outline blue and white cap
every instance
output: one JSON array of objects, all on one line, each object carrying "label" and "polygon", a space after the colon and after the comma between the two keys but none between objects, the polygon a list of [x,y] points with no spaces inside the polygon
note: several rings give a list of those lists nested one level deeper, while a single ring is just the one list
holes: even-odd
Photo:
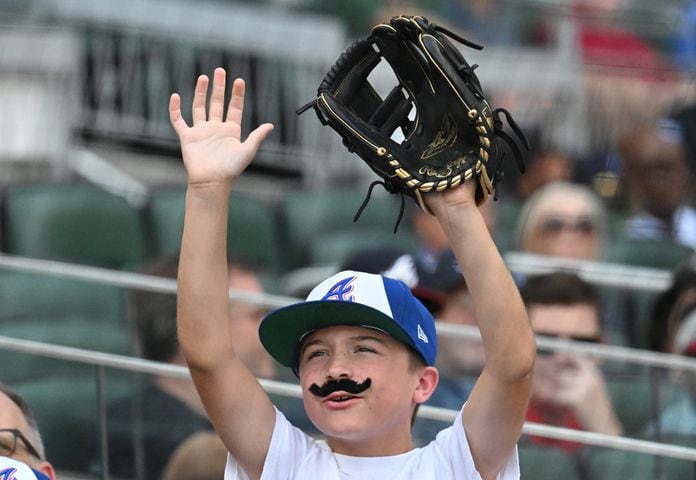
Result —
[{"label": "blue and white cap", "polygon": [[31,468],[24,463],[4,456],[0,456],[0,480],[49,480],[48,476]]},{"label": "blue and white cap", "polygon": [[428,366],[434,366],[437,352],[435,327],[433,317],[419,300],[415,298],[408,286],[403,282],[375,274],[347,270],[338,273],[323,281],[311,291],[304,302],[281,308],[270,313],[261,323],[259,330],[260,339],[267,351],[281,364],[296,369],[297,356],[302,339],[311,332],[321,328],[339,325],[359,326],[376,329],[385,332],[415,350]]}]

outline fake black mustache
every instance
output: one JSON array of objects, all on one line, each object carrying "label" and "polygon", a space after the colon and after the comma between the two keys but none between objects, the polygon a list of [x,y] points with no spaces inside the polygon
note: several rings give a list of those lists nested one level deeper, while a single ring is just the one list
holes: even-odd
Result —
[{"label": "fake black mustache", "polygon": [[356,395],[361,393],[371,386],[371,379],[367,378],[364,382],[358,383],[350,379],[344,379],[336,380],[330,380],[320,387],[313,383],[309,388],[310,392],[320,397],[325,397],[337,391],[344,391],[351,394]]}]

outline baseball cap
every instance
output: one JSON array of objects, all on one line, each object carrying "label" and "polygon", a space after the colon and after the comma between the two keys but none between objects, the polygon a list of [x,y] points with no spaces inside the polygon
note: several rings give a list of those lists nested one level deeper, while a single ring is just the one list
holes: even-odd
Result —
[{"label": "baseball cap", "polygon": [[49,480],[48,476],[31,468],[24,463],[7,457],[2,456],[0,459],[0,479],[27,480]]},{"label": "baseball cap", "polygon": [[418,286],[419,288],[434,292],[438,292],[442,295],[447,295],[462,287],[466,287],[466,283],[454,252],[450,250],[446,250],[436,254],[423,253],[416,256],[415,261],[419,281]]},{"label": "baseball cap", "polygon": [[376,329],[390,335],[416,351],[427,365],[434,366],[437,352],[435,327],[433,317],[404,282],[376,274],[346,270],[333,275],[316,286],[303,302],[280,308],[267,315],[260,324],[259,330],[260,340],[268,352],[281,364],[292,368],[297,376],[297,357],[302,339],[312,332],[321,328],[340,325],[357,326]]},{"label": "baseball cap", "polygon": [[[436,265],[430,267],[427,262],[421,260],[422,255],[415,255],[405,250],[392,247],[376,247],[355,251],[343,264],[340,270],[352,270],[378,274],[387,277],[402,281],[410,287],[413,294],[428,310],[434,316],[439,314],[446,302],[450,284],[454,282],[463,283],[463,278],[461,272],[449,266],[448,262],[436,261]],[[458,279],[453,281],[451,277],[453,273],[457,275]],[[447,278],[441,280],[443,275]]]}]

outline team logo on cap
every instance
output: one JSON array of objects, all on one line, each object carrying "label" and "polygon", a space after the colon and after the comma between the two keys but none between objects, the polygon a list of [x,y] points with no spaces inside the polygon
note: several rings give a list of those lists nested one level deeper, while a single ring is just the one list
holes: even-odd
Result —
[{"label": "team logo on cap", "polygon": [[341,280],[332,286],[327,293],[323,296],[322,300],[344,301],[349,302],[355,302],[355,297],[351,294],[354,290],[354,285],[351,283],[358,277],[352,276]]}]

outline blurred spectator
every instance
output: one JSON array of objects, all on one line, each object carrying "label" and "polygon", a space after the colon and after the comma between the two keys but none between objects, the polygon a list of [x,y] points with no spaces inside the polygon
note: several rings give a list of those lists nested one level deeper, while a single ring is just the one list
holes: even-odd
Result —
[{"label": "blurred spectator", "polygon": [[[23,463],[35,471],[35,478],[55,480],[56,476],[53,466],[46,459],[43,442],[36,420],[30,407],[20,395],[0,382],[0,457],[10,458]],[[4,478],[1,474],[4,467],[10,468],[10,462],[0,461],[0,478]],[[32,477],[16,475],[18,480]],[[10,474],[8,479],[15,478]]]},{"label": "blurred spectator", "polygon": [[607,232],[607,223],[605,207],[600,199],[592,190],[585,186],[568,182],[552,182],[536,191],[524,204],[518,218],[516,233],[518,250],[531,253],[583,260],[598,260],[603,254]]},{"label": "blurred spectator", "polygon": [[513,11],[505,6],[501,0],[420,0],[413,1],[394,0],[387,0],[381,9],[375,10],[374,23],[388,21],[391,17],[405,14],[410,15],[419,15],[460,35],[471,41],[485,46],[515,43],[519,38],[516,19]]},{"label": "blurred spectator", "polygon": [[[687,106],[679,109],[674,113],[673,117],[681,128],[683,133],[682,137],[687,154],[687,164],[691,175],[696,174],[696,103],[692,103]],[[693,203],[693,191],[691,191],[691,199]]]},{"label": "blurred spectator", "polygon": [[[560,351],[550,352],[539,351],[535,367],[533,391],[527,417],[528,421],[619,436],[623,430],[612,405],[605,380],[596,362],[592,359]],[[527,309],[532,328],[537,335],[566,338],[577,341],[597,343],[602,341],[601,319],[598,294],[592,286],[574,274],[565,272],[555,272],[529,278],[520,291]],[[529,437],[532,442],[561,448],[570,453],[576,453],[582,444],[539,437]]]},{"label": "blurred spectator", "polygon": [[207,431],[201,431],[193,434],[178,446],[168,461],[161,479],[166,480],[221,480],[224,476],[227,457],[227,449],[215,432]]},{"label": "blurred spectator", "polygon": [[624,234],[631,238],[672,239],[690,247],[696,247],[696,210],[689,204],[691,177],[687,162],[687,153],[684,144],[682,127],[672,119],[662,119],[658,121],[640,125],[623,137],[619,146],[624,166],[624,177],[630,215],[624,226]]},{"label": "blurred spectator", "polygon": [[537,128],[526,133],[531,147],[525,162],[526,172],[522,175],[514,168],[507,169],[505,174],[504,185],[515,190],[514,195],[517,200],[523,202],[538,190],[549,183],[561,181],[568,182],[572,180],[573,176],[574,161],[569,154],[551,145],[542,138],[542,132]]},{"label": "blurred spectator", "polygon": [[681,264],[675,269],[672,282],[669,288],[659,294],[653,303],[649,333],[650,348],[655,351],[667,353],[673,353],[677,349],[675,343],[675,334],[681,324],[696,306],[696,255]]},{"label": "blurred spectator", "polygon": [[[450,250],[445,234],[435,216],[426,212],[419,208],[411,206],[411,224],[414,232],[419,244],[419,247],[415,254],[421,268],[425,269],[426,272],[435,270],[437,262],[442,254]],[[497,223],[497,203],[492,198],[479,206],[489,232],[495,239]]]},{"label": "blurred spectator", "polygon": [[[133,476],[137,449],[143,447],[145,478],[159,478],[167,460],[176,447],[186,438],[195,432],[212,429],[202,404],[191,380],[162,375],[156,376],[135,396],[115,401],[108,409],[109,454],[111,474],[115,476]],[[176,296],[168,293],[158,293],[142,290],[132,292],[130,298],[132,315],[144,358],[182,366],[186,365],[177,340],[176,321]],[[274,364],[263,348],[258,337],[258,325],[264,314],[264,310],[248,303],[230,301],[230,318],[238,327],[234,338],[235,350],[256,376],[269,378],[274,374]],[[234,263],[230,267],[229,288],[256,294],[264,292],[254,271]],[[170,256],[157,261],[147,269],[146,273],[160,277],[176,278],[178,262],[177,256]]]},{"label": "blurred spectator", "polygon": [[347,2],[329,2],[313,0],[301,2],[301,8],[335,16],[343,21],[351,37],[366,37],[375,24],[387,22],[394,16],[405,15],[420,15],[437,24],[449,29],[470,40],[483,45],[513,43],[517,38],[515,17],[510,9],[505,7],[501,0],[357,0]]},{"label": "blurred spectator", "polygon": [[696,71],[696,1],[690,0],[683,5],[681,13],[679,17],[680,21],[678,32],[674,40],[673,51],[673,55],[679,66],[684,69],[690,72]]},{"label": "blurred spectator", "polygon": [[[661,352],[696,357],[696,255],[676,267],[671,286],[659,295],[653,305],[649,335],[652,349]],[[660,414],[659,432],[663,435],[675,435],[696,436],[696,374],[692,372],[673,372],[669,380],[685,391],[685,395],[672,402]],[[656,434],[657,426],[653,424],[648,429],[649,434]]]}]

